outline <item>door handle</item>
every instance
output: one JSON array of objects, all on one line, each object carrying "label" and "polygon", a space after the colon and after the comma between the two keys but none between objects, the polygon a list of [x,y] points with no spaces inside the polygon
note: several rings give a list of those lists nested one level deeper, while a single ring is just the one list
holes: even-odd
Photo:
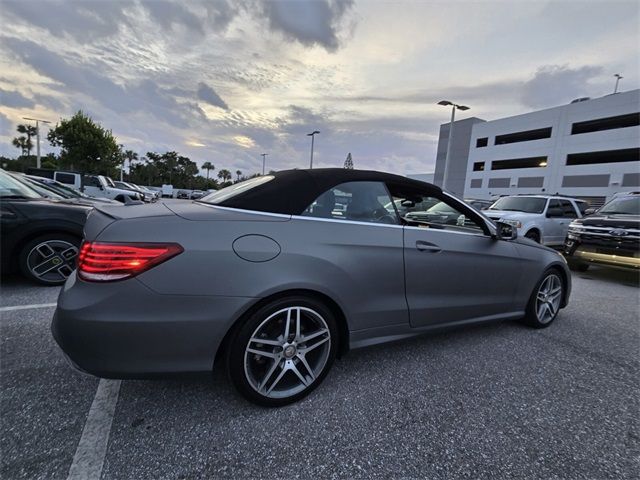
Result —
[{"label": "door handle", "polygon": [[420,251],[425,251],[434,253],[442,251],[440,247],[432,243],[424,241],[420,241],[416,241],[416,248]]}]

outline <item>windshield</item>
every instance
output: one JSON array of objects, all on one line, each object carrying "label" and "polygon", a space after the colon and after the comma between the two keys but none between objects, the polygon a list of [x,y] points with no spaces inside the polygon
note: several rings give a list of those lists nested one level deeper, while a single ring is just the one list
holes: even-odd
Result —
[{"label": "windshield", "polygon": [[89,198],[88,196],[82,193],[77,191],[72,188],[60,183],[59,181],[54,183],[45,183],[48,187],[55,190],[61,194],[66,195],[70,198]]},{"label": "windshield", "polygon": [[49,198],[57,200],[61,200],[67,198],[71,198],[65,194],[61,194],[54,189],[46,185],[44,185],[34,180],[23,176],[19,176],[21,177],[16,177],[18,180],[23,182],[31,188],[43,196]]},{"label": "windshield", "polygon": [[502,197],[489,207],[489,210],[516,211],[531,213],[541,213],[544,211],[547,200],[546,198],[530,197]]},{"label": "windshield", "polygon": [[15,198],[38,199],[43,197],[34,190],[11,176],[3,170],[0,173],[0,198]]},{"label": "windshield", "polygon": [[456,213],[457,211],[453,208],[443,202],[440,202],[435,205],[431,207],[427,210],[427,212],[432,213]]},{"label": "windshield", "polygon": [[613,214],[636,215],[640,215],[640,196],[636,197],[632,197],[615,199],[603,206],[598,212],[602,214]]},{"label": "windshield", "polygon": [[112,179],[108,177],[104,177],[106,182],[109,187],[115,187],[115,185]]},{"label": "windshield", "polygon": [[205,196],[198,200],[199,202],[203,202],[211,204],[219,204],[242,193],[246,192],[258,186],[270,181],[275,177],[267,175],[269,176],[262,176],[253,178],[230,186],[214,192]]}]

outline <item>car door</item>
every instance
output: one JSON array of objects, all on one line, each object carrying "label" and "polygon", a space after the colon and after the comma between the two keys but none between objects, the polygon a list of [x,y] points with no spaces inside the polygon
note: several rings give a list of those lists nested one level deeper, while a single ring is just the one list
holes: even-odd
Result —
[{"label": "car door", "polygon": [[569,223],[577,217],[575,210],[568,200],[551,199],[548,203],[548,207],[545,213],[545,226],[542,240],[545,245],[559,245],[563,244],[567,233]]},{"label": "car door", "polygon": [[286,270],[288,282],[295,278],[297,284],[307,284],[310,288],[325,292],[342,306],[349,321],[349,327],[354,331],[402,324],[408,325],[408,311],[405,296],[403,250],[403,231],[384,183],[372,181],[354,181],[341,184],[329,189],[312,202],[302,214],[293,218],[292,222],[278,226],[281,233],[292,230],[276,240],[283,244],[283,250],[291,261]]},{"label": "car door", "polygon": [[105,197],[102,185],[99,180],[98,176],[85,176],[83,180],[84,182],[84,189],[83,191],[86,195],[94,197]]},{"label": "car door", "polygon": [[568,231],[568,227],[571,222],[580,217],[575,207],[571,201],[562,199],[559,201],[562,209],[563,215],[562,220],[559,224],[560,228],[559,235],[560,233],[559,242],[560,244],[564,244]]},{"label": "car door", "polygon": [[455,223],[439,224],[431,222],[419,224],[409,224],[404,226],[405,276],[406,295],[412,328],[476,320],[505,317],[514,314],[514,297],[520,274],[520,261],[515,247],[511,242],[491,237],[482,217],[463,203],[444,195],[439,199],[460,213]]}]

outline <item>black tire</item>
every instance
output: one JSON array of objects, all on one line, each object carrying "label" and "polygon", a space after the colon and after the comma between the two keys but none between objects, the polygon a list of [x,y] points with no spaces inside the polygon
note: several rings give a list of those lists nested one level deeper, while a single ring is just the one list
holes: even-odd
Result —
[{"label": "black tire", "polygon": [[[527,305],[525,315],[520,322],[534,328],[545,328],[552,324],[557,317],[565,292],[566,287],[564,279],[558,270],[554,268],[546,270],[534,288]],[[549,279],[553,279],[552,282],[556,281],[561,289],[558,295],[558,301],[556,304],[554,295],[554,301],[555,307],[551,310],[549,307],[545,308],[541,308],[538,302],[547,303],[542,301],[538,296],[541,292],[541,288]],[[545,311],[545,316],[541,316],[539,310]]]},{"label": "black tire", "polygon": [[[64,233],[51,233],[39,236],[27,242],[20,252],[18,260],[20,270],[25,277],[39,284],[51,286],[62,285],[68,276],[76,267],[76,260],[81,241],[79,237]],[[50,271],[38,275],[38,265],[44,265],[39,272],[44,272],[50,267]],[[70,250],[72,246],[76,251]],[[51,263],[45,265],[46,261]]]},{"label": "black tire", "polygon": [[525,238],[531,239],[537,243],[540,243],[540,235],[538,231],[534,230],[530,230],[525,234]]},{"label": "black tire", "polygon": [[[338,347],[338,331],[335,318],[330,309],[314,298],[296,295],[275,300],[260,308],[244,320],[237,328],[231,339],[226,354],[226,366],[228,377],[240,394],[253,403],[267,407],[279,407],[298,401],[312,392],[323,380],[332,366]],[[293,348],[294,353],[289,352],[281,345],[262,345],[258,342],[250,341],[253,335],[273,324],[276,332],[286,328],[286,313],[281,313],[286,309],[301,307],[304,322],[308,324],[322,320],[327,328],[317,330],[329,330],[308,344],[318,343],[306,356],[303,352],[308,345],[304,342],[300,342]],[[245,351],[251,343],[252,348],[269,351],[276,358],[269,358]],[[265,385],[260,393],[254,374],[255,370],[266,373],[260,377]],[[297,381],[297,386],[290,387],[292,393],[280,392],[275,386],[295,385]],[[301,372],[308,383],[300,381],[296,372],[287,369],[292,363],[300,374]],[[314,356],[316,351],[318,360],[317,371],[313,372]],[[296,320],[292,316],[289,328],[295,328]],[[292,343],[285,342],[284,345],[296,344],[297,334]],[[265,392],[271,383],[272,393]],[[258,335],[252,338],[268,338],[263,332],[264,337]],[[319,318],[307,312],[307,310],[317,314]],[[295,355],[287,358],[285,353]],[[300,360],[299,354],[306,359]],[[307,369],[310,364],[311,370]]]}]

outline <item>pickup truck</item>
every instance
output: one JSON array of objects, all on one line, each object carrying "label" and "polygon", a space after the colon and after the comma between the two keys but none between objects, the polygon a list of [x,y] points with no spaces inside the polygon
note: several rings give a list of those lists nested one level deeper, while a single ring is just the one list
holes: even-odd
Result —
[{"label": "pickup truck", "polygon": [[123,189],[117,188],[111,178],[101,175],[86,175],[76,172],[57,171],[42,169],[30,169],[26,172],[29,174],[50,178],[78,190],[91,197],[112,199],[124,203],[127,197],[132,200],[141,200],[144,198],[141,193]]},{"label": "pickup truck", "polygon": [[608,203],[592,214],[582,219],[576,219],[569,226],[564,253],[570,267],[575,270],[584,271],[588,269],[591,264],[613,267],[630,269],[640,271],[640,192],[629,192],[615,197]]}]

